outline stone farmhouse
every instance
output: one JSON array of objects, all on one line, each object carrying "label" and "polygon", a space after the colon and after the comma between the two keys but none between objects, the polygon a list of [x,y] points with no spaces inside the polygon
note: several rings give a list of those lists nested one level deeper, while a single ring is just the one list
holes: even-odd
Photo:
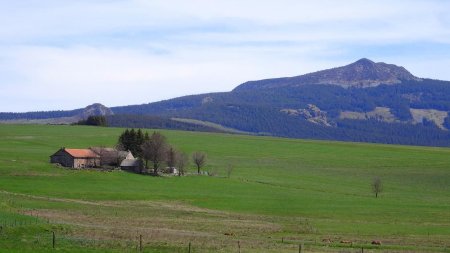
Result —
[{"label": "stone farmhouse", "polygon": [[89,168],[96,167],[100,166],[100,156],[96,153],[90,149],[72,149],[62,148],[59,150],[50,157],[50,163],[58,163],[65,167],[78,168]]},{"label": "stone farmhouse", "polygon": [[135,171],[140,170],[142,163],[139,159],[135,159],[133,155],[130,151],[120,151],[113,148],[97,147],[91,147],[88,149],[71,149],[62,147],[57,152],[50,156],[50,162],[60,164],[64,167],[75,168],[88,168],[101,167],[105,168],[110,167],[120,167],[123,169]]}]

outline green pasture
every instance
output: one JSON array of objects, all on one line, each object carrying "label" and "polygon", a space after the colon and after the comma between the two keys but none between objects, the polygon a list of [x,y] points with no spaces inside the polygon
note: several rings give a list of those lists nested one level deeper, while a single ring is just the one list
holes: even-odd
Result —
[{"label": "green pasture", "polygon": [[[113,146],[123,129],[80,126],[16,125],[0,125],[0,225],[15,220],[29,220],[22,226],[7,227],[0,234],[0,243],[10,251],[33,248],[33,239],[25,240],[21,246],[14,243],[11,235],[24,236],[35,231],[72,231],[83,238],[83,229],[79,229],[78,223],[59,222],[48,215],[53,210],[57,212],[71,212],[99,218],[146,216],[166,217],[162,226],[170,223],[172,219],[183,219],[190,211],[176,212],[170,208],[164,211],[155,211],[153,206],[143,206],[138,216],[132,208],[117,207],[114,213],[106,207],[93,208],[91,203],[178,203],[184,207],[198,208],[212,213],[219,212],[249,220],[249,232],[241,231],[234,233],[235,239],[248,238],[276,243],[283,238],[284,247],[292,241],[292,248],[300,242],[304,242],[311,251],[340,251],[339,241],[324,249],[321,241],[325,238],[349,239],[376,251],[370,244],[370,240],[379,239],[384,241],[381,250],[389,249],[410,251],[419,250],[449,252],[450,240],[450,149],[442,148],[402,146],[289,139],[208,133],[158,130],[167,136],[169,142],[184,152],[205,151],[208,155],[208,163],[204,169],[216,176],[196,176],[193,164],[189,165],[191,175],[180,177],[152,177],[117,171],[108,172],[64,169],[49,164],[49,156],[61,147],[84,148],[91,146]],[[203,228],[201,211],[191,219],[200,221],[192,224],[192,230],[213,233],[222,229],[216,222],[226,220],[226,214],[211,218],[211,226]],[[122,246],[96,244],[83,246],[67,242],[65,249],[120,250]],[[177,252],[176,245],[156,241],[147,247],[148,252]],[[251,232],[251,221],[265,221],[278,229],[262,232]],[[380,177],[385,188],[377,199],[372,192],[370,185],[374,177]],[[33,217],[31,211],[41,212],[46,211],[47,218]],[[231,176],[227,177],[226,169],[230,164],[233,168]],[[265,252],[255,247],[254,252]],[[210,252],[220,251],[218,246]],[[47,248],[37,243],[36,247]],[[145,212],[152,209],[154,213]]]}]

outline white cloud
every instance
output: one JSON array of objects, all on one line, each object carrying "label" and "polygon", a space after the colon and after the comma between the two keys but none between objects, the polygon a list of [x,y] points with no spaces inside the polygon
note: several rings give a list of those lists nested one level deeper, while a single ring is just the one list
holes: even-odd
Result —
[{"label": "white cloud", "polygon": [[[369,36],[368,39],[424,39],[432,40],[442,38],[443,33],[448,35],[448,24],[447,19],[450,3],[442,1],[360,1],[353,0],[344,2],[328,0],[312,1],[285,0],[279,1],[238,0],[218,1],[205,0],[187,1],[147,1],[143,0],[127,1],[78,1],[64,2],[52,0],[53,1],[21,1],[17,3],[4,4],[0,10],[0,20],[5,26],[0,27],[0,36],[7,39],[12,37],[17,39],[38,38],[53,39],[46,36],[94,36],[98,33],[103,34],[126,32],[141,32],[146,29],[173,30],[195,27],[200,29],[211,24],[221,24],[237,30],[237,34],[242,35],[238,30],[244,27],[243,33],[249,34],[245,27],[264,29],[270,28],[266,36],[260,35],[265,31],[257,31],[258,38],[302,40],[332,39],[336,38],[349,39]],[[296,26],[302,27],[299,32],[305,31],[305,34],[295,34]]]},{"label": "white cloud", "polygon": [[[18,48],[10,54],[10,63],[16,72],[10,74],[21,76],[20,82],[3,86],[3,94],[15,94],[19,88],[22,101],[30,101],[39,100],[41,104],[32,103],[22,106],[21,110],[35,110],[45,107],[50,110],[51,106],[45,106],[45,98],[62,103],[52,108],[63,108],[67,109],[74,105],[74,100],[80,106],[95,102],[100,102],[110,105],[123,105],[131,103],[141,103],[190,94],[212,91],[220,91],[229,83],[235,84],[241,73],[234,73],[230,66],[233,66],[229,60],[217,61],[213,59],[199,61],[194,58],[190,59],[175,57],[168,58],[133,50],[100,49],[83,47],[63,49],[40,47]],[[11,109],[17,105],[11,105]],[[63,104],[67,103],[69,107]]]},{"label": "white cloud", "polygon": [[[374,57],[378,60],[409,66],[414,74],[443,79],[450,79],[448,71],[442,66],[450,54],[450,21],[450,2],[438,1],[334,1],[330,0],[310,1],[281,0],[277,1],[235,0],[221,1],[199,0],[193,1],[97,0],[64,1],[50,0],[0,1],[0,22],[7,25],[0,25],[0,111],[12,111],[78,108],[94,102],[101,102],[110,106],[150,102],[182,95],[216,91],[228,91],[244,81],[272,77],[296,75],[344,64],[361,57]],[[414,44],[428,44],[432,46],[440,43],[440,48],[414,51]],[[413,45],[407,55],[394,50],[404,45]],[[418,64],[416,58],[427,64]]]},{"label": "white cloud", "polygon": [[[125,49],[81,47],[67,48],[37,47],[18,47],[10,50],[8,54],[3,56],[8,58],[9,65],[16,73],[9,73],[21,77],[20,82],[16,81],[11,85],[4,86],[5,94],[11,94],[20,88],[20,98],[30,103],[5,105],[3,107],[17,108],[22,111],[34,110],[63,109],[72,109],[96,102],[100,102],[110,106],[145,103],[185,95],[209,92],[228,91],[244,81],[277,76],[285,76],[291,73],[305,73],[314,70],[318,67],[313,64],[298,63],[295,58],[272,59],[272,52],[262,56],[257,52],[247,52],[246,56],[242,56],[246,49],[231,48],[218,51],[202,51],[193,49],[180,51],[170,55],[159,55],[137,50]],[[297,55],[303,55],[306,51],[300,50]]]}]

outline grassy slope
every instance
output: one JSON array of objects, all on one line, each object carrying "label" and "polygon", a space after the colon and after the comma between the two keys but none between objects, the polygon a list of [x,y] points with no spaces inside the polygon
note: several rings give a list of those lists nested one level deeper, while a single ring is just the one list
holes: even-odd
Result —
[{"label": "grassy slope", "polygon": [[[235,168],[230,179],[222,177],[206,177],[156,178],[117,172],[109,173],[65,170],[56,168],[48,163],[48,157],[61,146],[77,148],[100,145],[112,146],[122,129],[68,126],[0,125],[0,190],[11,192],[53,197],[89,200],[171,200],[182,201],[199,207],[245,214],[254,214],[281,217],[306,217],[312,225],[314,233],[325,235],[347,235],[404,236],[429,238],[435,236],[441,240],[450,239],[450,149],[430,148],[295,140],[193,132],[163,131],[171,143],[189,153],[196,150],[207,151],[210,163],[206,169],[224,176],[226,164],[233,164]],[[376,200],[370,190],[371,179],[376,176],[381,177],[384,183],[384,192]]]}]

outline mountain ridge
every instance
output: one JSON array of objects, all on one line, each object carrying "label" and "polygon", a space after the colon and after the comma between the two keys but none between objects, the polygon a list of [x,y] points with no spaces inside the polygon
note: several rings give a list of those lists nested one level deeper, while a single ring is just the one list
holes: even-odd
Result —
[{"label": "mountain ridge", "polygon": [[297,76],[280,78],[266,79],[246,82],[233,89],[233,91],[238,91],[256,89],[272,88],[289,87],[293,87],[301,85],[314,84],[335,85],[347,88],[353,87],[362,88],[374,87],[382,84],[391,85],[400,83],[403,81],[408,81],[412,80],[417,81],[423,80],[413,75],[403,67],[392,64],[387,64],[383,62],[376,63],[366,58],[363,58],[355,62],[344,66],[322,70]]}]

